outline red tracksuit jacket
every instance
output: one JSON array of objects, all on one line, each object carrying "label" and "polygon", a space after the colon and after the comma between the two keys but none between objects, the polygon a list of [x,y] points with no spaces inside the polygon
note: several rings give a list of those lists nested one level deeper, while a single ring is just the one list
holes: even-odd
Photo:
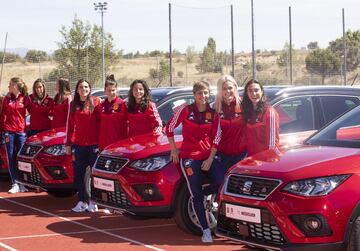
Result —
[{"label": "red tracksuit jacket", "polygon": [[65,127],[67,123],[70,111],[70,105],[72,98],[73,97],[69,96],[63,102],[58,104],[54,101],[52,111],[53,119],[51,123],[51,128]]},{"label": "red tracksuit jacket", "polygon": [[33,130],[47,130],[51,128],[51,121],[49,117],[51,110],[53,106],[53,99],[47,95],[42,101],[37,99],[32,93],[29,97],[29,100],[28,111],[31,115],[30,120],[30,129]]},{"label": "red tracksuit jacket", "polygon": [[188,158],[196,160],[202,160],[208,158],[212,144],[212,135],[214,135],[213,128],[214,128],[213,124],[215,117],[215,111],[208,104],[205,112],[199,112],[195,103],[190,105],[184,104],[179,107],[174,111],[174,115],[168,123],[166,127],[166,133],[168,137],[173,137],[175,128],[182,122],[182,130],[183,140],[180,151],[180,158]]},{"label": "red tracksuit jacket", "polygon": [[147,109],[143,112],[141,112],[139,104],[135,106],[134,113],[128,112],[126,108],[128,123],[128,136],[131,137],[143,134],[152,133],[155,135],[162,135],[162,121],[159,114],[157,109],[156,104],[150,101]]},{"label": "red tracksuit jacket", "polygon": [[279,118],[278,114],[274,108],[270,106],[266,106],[264,110],[263,116],[257,116],[254,113],[251,118],[247,121],[246,128],[246,134],[248,146],[248,154],[249,156],[262,151],[279,147]]},{"label": "red tracksuit jacket", "polygon": [[100,98],[96,97],[92,97],[94,105],[94,111],[92,112],[89,111],[89,104],[84,104],[81,106],[85,106],[82,110],[80,106],[77,107],[75,112],[73,113],[70,111],[69,119],[67,125],[66,131],[67,135],[66,140],[66,145],[68,146],[72,144],[75,144],[80,146],[84,146],[97,145],[98,143],[99,134],[100,116],[99,112]]},{"label": "red tracksuit jacket", "polygon": [[99,149],[102,150],[107,146],[119,140],[127,137],[127,128],[126,107],[125,102],[121,98],[117,97],[110,102],[106,99],[102,101],[100,107],[99,106],[100,112],[100,122],[99,143]]},{"label": "red tracksuit jacket", "polygon": [[216,113],[215,121],[219,120],[220,124],[218,123],[214,123],[216,133],[214,139],[213,146],[220,152],[227,155],[234,156],[238,155],[247,150],[247,145],[245,131],[246,127],[245,120],[243,113],[240,108],[236,108],[236,102],[234,101],[229,105],[223,104],[223,110],[221,114]]},{"label": "red tracksuit jacket", "polygon": [[15,133],[25,132],[26,123],[25,119],[26,115],[26,110],[29,104],[29,100],[27,96],[26,97],[22,94],[19,94],[17,98],[12,94],[8,94],[3,98],[2,108],[0,116],[0,131],[14,132]]}]

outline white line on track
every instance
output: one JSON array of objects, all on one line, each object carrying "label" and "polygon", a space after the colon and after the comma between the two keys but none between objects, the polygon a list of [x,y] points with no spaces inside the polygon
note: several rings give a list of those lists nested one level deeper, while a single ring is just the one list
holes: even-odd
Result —
[{"label": "white line on track", "polygon": [[14,204],[28,208],[32,210],[37,211],[49,216],[58,218],[64,221],[65,221],[93,230],[97,232],[100,232],[107,235],[133,243],[153,250],[162,251],[166,251],[163,249],[161,249],[151,245],[148,245],[139,241],[134,240],[120,235],[114,234],[98,228],[94,227],[78,222],[72,220],[65,217],[62,217],[58,215],[27,205],[10,199],[5,198],[0,196],[0,200],[1,199]]},{"label": "white line on track", "polygon": [[[60,233],[52,234],[48,234],[30,235],[20,236],[8,237],[4,237],[0,238],[0,240],[5,240],[24,239],[30,238],[49,237],[65,235],[71,235],[84,234],[98,232],[94,230],[88,230],[86,231],[77,231]],[[129,230],[142,229],[151,228],[162,227],[175,226],[175,224],[163,224],[159,225],[150,225],[138,227],[128,227],[118,228],[102,229],[105,231],[114,231]]]},{"label": "white line on track", "polygon": [[17,251],[17,249],[15,249],[1,242],[0,243],[0,247],[2,247],[6,249],[6,250],[13,251]]}]

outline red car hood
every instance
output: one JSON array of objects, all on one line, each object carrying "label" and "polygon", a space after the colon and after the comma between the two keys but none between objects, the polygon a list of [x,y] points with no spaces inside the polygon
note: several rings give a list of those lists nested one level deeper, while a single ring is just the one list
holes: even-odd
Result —
[{"label": "red car hood", "polygon": [[61,127],[63,128],[57,128],[42,132],[28,138],[26,141],[27,144],[32,144],[41,145],[45,147],[53,145],[65,144],[65,138],[66,134],[65,131],[65,127]]},{"label": "red car hood", "polygon": [[255,176],[268,177],[282,179],[283,181],[288,180],[294,180],[303,179],[311,177],[317,177],[358,172],[360,163],[360,149],[354,148],[331,147],[317,146],[301,146],[301,147],[284,151],[274,150],[268,150],[247,158],[236,164],[231,168],[230,173],[234,173]]},{"label": "red car hood", "polygon": [[[165,135],[157,136],[150,134],[144,134],[146,135],[141,135],[124,139],[108,146],[100,154],[106,155],[126,157],[132,159],[141,159],[150,156],[158,155],[169,154],[170,150],[170,146],[167,138]],[[182,136],[177,135],[174,137],[178,148],[180,148],[182,140]]]}]

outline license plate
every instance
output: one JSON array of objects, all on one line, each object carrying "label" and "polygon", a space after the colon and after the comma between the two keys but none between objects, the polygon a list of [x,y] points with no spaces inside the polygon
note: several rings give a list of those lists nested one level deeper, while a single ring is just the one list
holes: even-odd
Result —
[{"label": "license plate", "polygon": [[226,210],[226,217],[232,218],[234,219],[255,223],[261,223],[261,210],[259,209],[246,207],[229,204],[225,204]]},{"label": "license plate", "polygon": [[29,163],[18,161],[18,169],[25,172],[31,173],[32,167],[31,168],[31,163]]},{"label": "license plate", "polygon": [[94,187],[103,190],[113,192],[115,191],[114,185],[114,181],[100,178],[96,177],[93,177],[93,181]]}]

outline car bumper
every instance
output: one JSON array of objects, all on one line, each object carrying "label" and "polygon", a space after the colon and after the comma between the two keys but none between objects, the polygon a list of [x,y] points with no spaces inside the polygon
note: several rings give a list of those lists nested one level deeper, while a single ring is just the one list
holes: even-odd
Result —
[{"label": "car bumper", "polygon": [[306,250],[327,251],[341,251],[346,250],[344,243],[338,242],[340,243],[333,243],[311,244],[291,244],[275,245],[271,245],[247,239],[220,229],[217,229],[215,233],[218,237],[226,238],[233,241],[250,246],[251,247],[259,248],[268,250],[291,251],[302,251]]},{"label": "car bumper", "polygon": [[[100,205],[120,211],[125,211],[133,214],[147,216],[158,216],[171,215],[174,196],[181,177],[179,172],[176,167],[170,164],[159,171],[151,172],[143,172],[129,168],[124,168],[118,173],[110,173],[101,171],[93,168],[92,172],[93,180],[91,190],[91,199]],[[113,184],[111,191],[101,188],[97,185],[95,188],[94,181],[98,178],[102,179]]]}]

